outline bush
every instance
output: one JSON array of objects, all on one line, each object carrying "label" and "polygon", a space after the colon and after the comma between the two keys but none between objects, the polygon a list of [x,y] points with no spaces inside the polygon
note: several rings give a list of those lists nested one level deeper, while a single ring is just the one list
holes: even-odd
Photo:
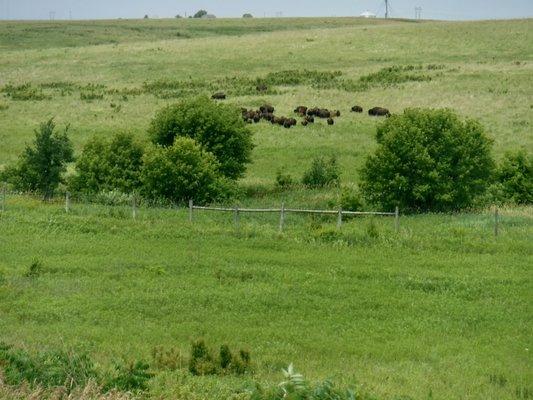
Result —
[{"label": "bush", "polygon": [[446,211],[459,210],[472,206],[476,198],[485,192],[493,170],[494,164],[491,154],[492,142],[486,136],[483,128],[478,122],[470,120],[462,122],[452,110],[408,109],[401,115],[394,115],[377,128],[378,147],[375,153],[368,157],[361,171],[361,187],[366,200],[386,210],[392,210],[397,205],[404,211]]},{"label": "bush", "polygon": [[496,171],[496,184],[502,200],[512,202],[516,204],[533,204],[533,156],[529,155],[524,151],[519,151],[512,153],[507,153]]},{"label": "bush", "polygon": [[276,174],[276,187],[280,189],[286,189],[291,188],[295,184],[294,180],[291,175],[287,173],[282,170],[278,170]]},{"label": "bush", "polygon": [[109,192],[114,191],[125,193],[131,193],[140,187],[140,175],[144,150],[143,146],[139,143],[129,134],[117,134],[110,140],[95,137],[85,145],[79,158],[76,163],[76,175],[72,178],[70,186],[72,190],[87,193]]},{"label": "bush", "polygon": [[221,345],[218,358],[213,355],[203,339],[199,339],[192,343],[191,354],[189,361],[189,371],[194,375],[222,375],[230,373],[241,375],[250,371],[251,367],[251,357],[248,351],[241,349],[237,355],[233,354],[228,345]]},{"label": "bush", "polygon": [[66,163],[73,161],[73,150],[71,142],[67,135],[68,131],[68,125],[62,133],[55,131],[55,125],[52,118],[48,121],[41,124],[39,130],[35,130],[35,139],[32,146],[27,146],[16,165],[9,167],[2,173],[3,177],[12,184],[16,190],[29,191],[38,193],[43,195],[45,199],[49,199],[62,181],[62,175],[66,170]]},{"label": "bush", "polygon": [[164,146],[171,146],[177,136],[189,137],[197,141],[206,150],[212,153],[220,164],[220,170],[222,174],[231,179],[236,179],[243,175],[250,160],[253,147],[252,140],[252,135],[242,118],[239,110],[232,106],[223,104],[219,104],[205,97],[187,100],[178,104],[169,106],[161,110],[152,121],[149,130],[149,135],[154,143]]},{"label": "bush", "polygon": [[338,186],[340,183],[340,175],[336,157],[332,156],[328,159],[321,157],[316,157],[312,162],[310,169],[303,174],[302,183],[306,186],[312,188],[319,188],[329,186]]},{"label": "bush", "polygon": [[20,385],[26,382],[32,385],[39,385],[46,388],[64,386],[69,390],[77,386],[84,386],[91,380],[96,378],[97,376],[92,360],[84,353],[78,354],[62,351],[45,351],[33,354],[21,349],[17,349],[0,342],[0,366],[2,367],[3,377],[8,385]]},{"label": "bush", "polygon": [[115,376],[108,381],[105,386],[106,390],[115,389],[122,391],[145,391],[148,387],[148,382],[154,375],[149,370],[149,365],[143,361],[137,361],[126,364],[115,364]]},{"label": "bush", "polygon": [[154,146],[145,156],[141,177],[143,188],[143,193],[148,197],[155,199],[165,199],[180,203],[185,203],[192,198],[196,204],[207,203],[224,198],[230,195],[231,187],[227,181],[219,172],[219,164],[213,155],[203,149],[193,139],[177,137],[173,146],[169,147]]},{"label": "bush", "polygon": [[342,189],[340,200],[340,206],[342,210],[351,211],[360,211],[363,207],[363,202],[362,197],[360,192],[357,188],[353,187],[346,187]]}]

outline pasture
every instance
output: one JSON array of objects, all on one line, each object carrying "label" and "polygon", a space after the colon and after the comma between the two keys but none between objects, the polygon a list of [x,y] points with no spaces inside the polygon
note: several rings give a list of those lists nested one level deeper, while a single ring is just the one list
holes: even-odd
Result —
[{"label": "pasture", "polygon": [[[86,350],[106,369],[117,359],[147,359],[156,345],[187,352],[191,341],[202,336],[212,347],[225,343],[251,350],[254,375],[193,378],[185,369],[158,372],[147,395],[154,398],[203,399],[246,399],[245,388],[256,382],[275,384],[281,380],[280,370],[291,362],[311,381],[328,379],[382,399],[527,399],[533,396],[531,293],[533,214],[530,206],[502,209],[501,235],[494,238],[491,211],[464,214],[402,216],[399,234],[388,218],[353,218],[337,231],[334,217],[288,217],[285,233],[279,235],[276,216],[247,216],[241,220],[241,231],[234,232],[231,215],[199,213],[191,226],[185,209],[141,208],[135,221],[128,207],[75,203],[67,215],[60,204],[45,204],[28,196],[8,195],[5,213],[0,213],[0,340],[28,349],[69,348]],[[0,22],[0,167],[15,161],[39,123],[53,116],[59,125],[71,124],[70,135],[78,152],[90,136],[130,132],[145,140],[148,123],[158,109],[188,96],[225,90],[229,103],[253,109],[268,102],[286,116],[298,105],[319,106],[342,111],[332,127],[323,122],[286,129],[263,122],[252,125],[255,147],[238,202],[245,206],[278,206],[282,200],[295,207],[329,208],[339,194],[337,190],[297,188],[283,192],[273,189],[276,172],[281,169],[299,179],[315,155],[337,154],[344,185],[356,184],[363,159],[375,146],[376,117],[348,112],[353,105],[386,107],[395,113],[409,107],[448,107],[482,122],[493,141],[496,159],[508,150],[533,148],[533,20],[452,22],[340,19],[227,20],[203,21],[175,20],[76,22]],[[392,77],[385,70],[394,66],[407,67],[409,72]],[[254,89],[257,78],[270,84],[265,94]],[[41,268],[36,276],[27,276],[31,264],[37,260]],[[364,78],[383,71],[365,86]]]}]

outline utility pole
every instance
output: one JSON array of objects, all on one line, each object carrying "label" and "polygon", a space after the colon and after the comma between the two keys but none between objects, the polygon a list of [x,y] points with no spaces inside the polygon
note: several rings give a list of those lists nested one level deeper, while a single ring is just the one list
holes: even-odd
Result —
[{"label": "utility pole", "polygon": [[422,11],[422,7],[418,6],[419,7],[415,7],[415,19],[416,19],[420,20],[421,18]]},{"label": "utility pole", "polygon": [[385,18],[389,18],[389,0],[385,0]]}]

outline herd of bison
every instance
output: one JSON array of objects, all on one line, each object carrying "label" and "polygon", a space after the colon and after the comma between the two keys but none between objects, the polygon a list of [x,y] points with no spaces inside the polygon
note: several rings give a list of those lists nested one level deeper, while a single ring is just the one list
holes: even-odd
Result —
[{"label": "herd of bison", "polygon": [[[282,126],[286,128],[290,128],[297,125],[298,121],[292,117],[278,116],[274,115],[275,109],[272,105],[265,104],[257,110],[242,108],[242,118],[248,123],[257,123],[263,120]],[[326,119],[329,126],[335,124],[334,118],[339,117],[342,113],[338,110],[329,110],[325,108],[298,106],[293,112],[302,118],[301,123],[304,127],[315,122],[315,118]],[[391,115],[388,109],[380,107],[375,107],[368,110],[369,116],[383,116],[387,117]],[[225,94],[221,93],[215,93],[212,97],[213,99],[222,100],[226,98]],[[361,113],[365,110],[360,106],[356,105],[351,108],[351,112]]]}]

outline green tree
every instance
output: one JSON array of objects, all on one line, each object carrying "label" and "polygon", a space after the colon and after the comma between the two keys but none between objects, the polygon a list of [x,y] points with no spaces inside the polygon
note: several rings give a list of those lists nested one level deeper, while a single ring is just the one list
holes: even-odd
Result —
[{"label": "green tree", "polygon": [[35,131],[35,138],[33,144],[27,146],[16,164],[8,169],[5,174],[9,182],[18,190],[35,192],[43,195],[45,200],[53,196],[54,192],[62,181],[62,176],[66,170],[66,164],[74,160],[72,143],[68,137],[68,125],[63,131],[59,132],[55,130],[55,124],[51,118],[46,122],[41,124],[39,129]]},{"label": "green tree", "polygon": [[366,198],[369,202],[390,210],[397,206],[406,211],[445,211],[458,210],[472,206],[476,197],[483,194],[489,184],[494,165],[491,153],[492,141],[487,138],[481,125],[473,120],[461,121],[452,110],[407,109],[400,115],[394,115],[378,127],[377,133],[378,147],[375,153],[368,157],[361,171],[361,187]]},{"label": "green tree", "polygon": [[246,166],[251,160],[251,153],[253,148],[252,133],[243,120],[240,111],[231,105],[218,104],[205,96],[184,101],[178,104],[169,106],[159,111],[151,123],[149,130],[149,135],[154,143],[164,146],[171,146],[177,136],[189,137],[195,140],[215,156],[219,163],[222,174],[231,179],[236,179],[242,176],[246,170]]},{"label": "green tree", "polygon": [[196,204],[207,203],[225,197],[229,192],[229,186],[226,180],[218,171],[219,164],[214,156],[205,150],[191,138],[178,137],[172,146],[168,147],[155,146],[146,153],[144,159],[144,164],[141,177],[143,185],[143,192],[147,197],[170,200],[179,203],[185,203],[192,198]]},{"label": "green tree", "polygon": [[103,191],[117,190],[124,193],[131,193],[140,187],[140,174],[142,166],[142,159],[144,152],[144,148],[131,134],[119,133],[110,140],[94,137],[85,145],[76,163],[76,174],[71,181],[71,190],[87,193],[97,193]]},{"label": "green tree", "polygon": [[201,18],[207,15],[208,13],[207,11],[202,9],[202,10],[197,11],[194,15],[193,18]]},{"label": "green tree", "polygon": [[503,200],[512,202],[516,204],[533,204],[533,157],[522,150],[523,151],[511,152],[507,153],[498,168],[496,174],[497,186],[501,194]]}]

